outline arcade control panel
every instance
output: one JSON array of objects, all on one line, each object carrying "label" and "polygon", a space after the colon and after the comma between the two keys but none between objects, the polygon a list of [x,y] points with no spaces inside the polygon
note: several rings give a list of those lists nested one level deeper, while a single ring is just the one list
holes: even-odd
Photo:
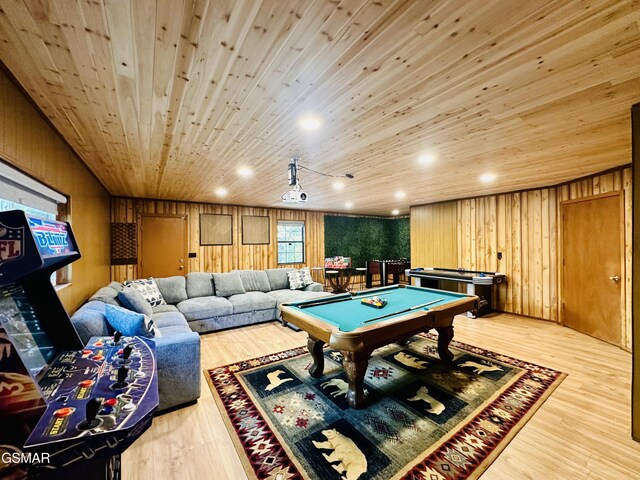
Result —
[{"label": "arcade control panel", "polygon": [[93,337],[82,351],[63,352],[50,365],[39,382],[47,403],[47,408],[25,444],[25,449],[40,452],[50,452],[50,463],[59,467],[100,456],[113,456],[121,453],[151,425],[153,413],[158,404],[158,392],[154,342],[138,337],[122,337],[117,331],[114,337]]}]

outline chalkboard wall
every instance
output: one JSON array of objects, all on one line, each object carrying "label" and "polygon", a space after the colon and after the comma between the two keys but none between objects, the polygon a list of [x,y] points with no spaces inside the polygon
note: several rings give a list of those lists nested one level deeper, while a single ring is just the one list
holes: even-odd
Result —
[{"label": "chalkboard wall", "polygon": [[378,259],[386,259],[409,258],[410,254],[410,233],[409,218],[394,218],[390,219],[361,217],[346,217],[325,215],[324,220],[325,248],[325,257],[337,256],[341,255],[352,257],[352,266],[357,267],[364,267],[367,260]]}]

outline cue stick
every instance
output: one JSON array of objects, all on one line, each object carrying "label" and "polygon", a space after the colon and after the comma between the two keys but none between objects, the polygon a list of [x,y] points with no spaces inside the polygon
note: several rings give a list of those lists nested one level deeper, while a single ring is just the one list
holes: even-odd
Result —
[{"label": "cue stick", "polygon": [[[335,303],[342,301],[354,300],[359,299],[371,297],[379,295],[380,294],[372,294],[368,295],[362,295],[364,296],[353,295],[349,298],[345,298],[341,297],[336,299],[329,297],[329,299],[324,299],[303,305],[299,306],[300,309],[304,308],[322,305],[328,304]],[[393,291],[385,294],[385,296],[396,292]]]},{"label": "cue stick", "polygon": [[[360,296],[355,295],[351,298],[352,300],[356,299],[360,299],[365,298],[377,296],[382,296],[382,294],[372,294],[368,295],[364,295]],[[396,291],[391,291],[388,293],[383,295],[385,295],[385,296],[390,294],[397,293]]]},{"label": "cue stick", "polygon": [[[340,302],[342,301],[351,300],[352,296],[351,298],[346,298],[341,296],[338,298],[329,297],[328,299],[323,299],[319,301],[311,302],[307,304],[301,305],[298,308],[302,309],[305,308],[322,305]],[[343,295],[345,294],[341,294],[339,295]]]},{"label": "cue stick", "polygon": [[361,324],[368,323],[388,317],[401,314],[421,308],[425,307],[432,304],[437,303],[444,300],[444,297],[439,299],[415,306],[399,311],[391,313],[378,317],[363,321]]}]

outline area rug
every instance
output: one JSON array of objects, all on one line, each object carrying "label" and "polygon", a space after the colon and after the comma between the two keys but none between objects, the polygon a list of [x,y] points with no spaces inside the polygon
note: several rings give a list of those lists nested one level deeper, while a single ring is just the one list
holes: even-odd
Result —
[{"label": "area rug", "polygon": [[237,448],[249,478],[282,480],[295,479],[349,480],[384,479],[473,479],[478,478],[565,377],[564,373],[455,341],[450,345],[455,358],[449,366],[439,360],[435,335],[426,334],[412,337],[406,346],[393,344],[375,351],[366,373],[367,408],[356,410],[348,407],[346,400],[346,376],[341,365],[341,353],[330,349],[325,350],[325,374],[316,380],[307,373],[312,359],[304,347],[208,370],[209,384]]}]

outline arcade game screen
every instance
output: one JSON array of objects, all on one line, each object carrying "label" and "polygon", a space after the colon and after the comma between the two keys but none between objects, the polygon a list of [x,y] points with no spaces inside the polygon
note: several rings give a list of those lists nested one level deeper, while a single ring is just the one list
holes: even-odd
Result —
[{"label": "arcade game screen", "polygon": [[29,227],[36,241],[37,247],[44,260],[51,256],[67,255],[77,250],[75,246],[70,240],[67,227],[64,223],[37,217],[28,216]]},{"label": "arcade game screen", "polygon": [[58,353],[46,333],[41,327],[40,323],[22,287],[17,284],[0,287],[0,323],[13,340],[15,349],[34,378],[38,378],[40,372]]}]

